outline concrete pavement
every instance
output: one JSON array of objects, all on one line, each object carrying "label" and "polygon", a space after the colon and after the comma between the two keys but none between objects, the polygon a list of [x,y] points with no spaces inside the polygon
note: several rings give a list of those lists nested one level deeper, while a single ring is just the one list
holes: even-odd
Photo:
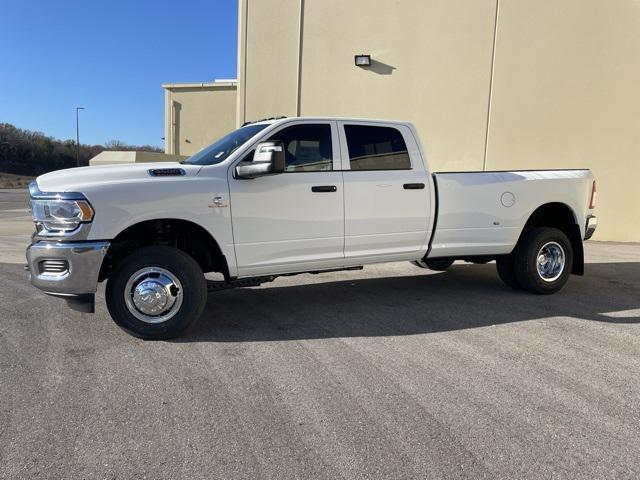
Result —
[{"label": "concrete pavement", "polygon": [[15,218],[18,200],[0,191],[0,253],[0,470],[0,478],[279,478],[639,478],[640,469],[640,245],[588,243],[586,276],[573,278],[560,294],[542,297],[509,290],[500,283],[493,265],[455,265],[445,273],[432,273],[404,263],[367,267],[362,271],[282,278],[261,287],[214,293],[199,324],[185,337],[173,342],[144,342],[126,335],[109,320],[100,289],[95,316],[69,311],[63,301],[49,298],[27,284],[22,269],[23,251],[32,227],[24,218]]}]

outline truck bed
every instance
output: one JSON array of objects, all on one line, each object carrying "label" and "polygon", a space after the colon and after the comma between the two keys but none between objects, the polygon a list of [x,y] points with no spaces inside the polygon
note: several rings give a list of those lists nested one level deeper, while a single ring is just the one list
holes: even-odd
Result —
[{"label": "truck bed", "polygon": [[498,255],[511,253],[527,220],[541,204],[558,203],[567,205],[576,215],[576,221],[584,235],[584,223],[594,176],[588,169],[575,170],[534,170],[448,173],[433,173],[436,188],[437,212],[429,257],[452,257],[468,255]]}]

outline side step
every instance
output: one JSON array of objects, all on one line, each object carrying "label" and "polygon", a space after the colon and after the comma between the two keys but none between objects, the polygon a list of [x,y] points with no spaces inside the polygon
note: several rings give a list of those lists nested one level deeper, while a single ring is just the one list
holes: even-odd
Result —
[{"label": "side step", "polygon": [[263,283],[268,283],[273,281],[280,276],[291,276],[303,274],[318,274],[332,272],[345,271],[362,270],[363,266],[356,266],[352,267],[347,267],[331,269],[289,273],[277,275],[254,277],[238,279],[233,279],[229,281],[221,281],[207,280],[207,287],[208,293],[212,293],[218,291],[238,288],[259,286]]},{"label": "side step", "polygon": [[334,272],[347,271],[352,271],[363,270],[363,266],[354,266],[350,267],[346,267],[330,269],[304,272],[294,273],[288,274],[284,274],[281,276],[289,276],[301,274],[305,273],[312,274],[317,274]]},{"label": "side step", "polygon": [[212,293],[218,291],[238,288],[258,286],[264,283],[272,282],[277,276],[264,276],[262,277],[255,277],[225,281],[221,281],[207,280],[207,287],[208,293]]}]

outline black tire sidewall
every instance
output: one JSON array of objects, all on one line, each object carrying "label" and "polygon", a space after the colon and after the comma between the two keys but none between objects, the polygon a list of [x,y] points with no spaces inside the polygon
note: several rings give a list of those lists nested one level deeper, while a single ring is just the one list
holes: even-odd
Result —
[{"label": "black tire sidewall", "polygon": [[[565,285],[571,272],[573,261],[573,249],[569,238],[559,229],[547,227],[537,227],[526,232],[519,245],[515,254],[514,269],[516,278],[519,284],[528,291],[541,294],[548,294],[556,292]],[[552,282],[543,281],[537,270],[537,257],[541,248],[548,242],[556,242],[562,247],[565,257],[565,267],[559,278]]]},{"label": "black tire sidewall", "polygon": [[506,256],[498,258],[496,261],[496,268],[499,276],[502,281],[508,286],[514,289],[522,289],[516,277],[515,272],[515,259],[513,254],[511,254]]},{"label": "black tire sidewall", "polygon": [[437,271],[444,271],[448,269],[454,262],[454,260],[448,259],[440,259],[437,258],[433,259],[428,259],[424,261],[426,265],[430,270]]},{"label": "black tire sidewall", "polygon": [[[105,295],[108,311],[116,324],[133,335],[145,339],[166,339],[175,337],[192,325],[201,315],[206,303],[206,282],[202,270],[192,257],[175,248],[162,246],[142,247],[120,261],[108,279]],[[182,285],[183,293],[183,300],[179,311],[167,321],[155,324],[143,322],[135,317],[127,308],[124,301],[124,291],[128,280],[136,271],[148,266],[155,266],[163,268],[169,271],[177,277]]]}]

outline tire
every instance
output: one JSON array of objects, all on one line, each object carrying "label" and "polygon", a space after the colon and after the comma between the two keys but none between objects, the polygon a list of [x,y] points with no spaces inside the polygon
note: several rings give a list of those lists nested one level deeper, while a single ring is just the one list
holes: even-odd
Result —
[{"label": "tire", "polygon": [[448,269],[455,261],[451,259],[428,259],[426,260],[418,260],[411,262],[415,265],[421,268],[427,268],[434,271],[444,271]]},{"label": "tire", "polygon": [[522,289],[515,275],[514,262],[514,254],[504,256],[500,257],[496,260],[496,265],[498,274],[501,280],[508,286],[514,289]]},{"label": "tire", "polygon": [[521,287],[530,292],[540,294],[550,294],[559,291],[566,283],[572,269],[574,253],[571,243],[567,236],[561,231],[555,228],[541,227],[531,229],[524,233],[515,252],[514,259],[514,270],[517,281]]},{"label": "tire", "polygon": [[207,299],[207,286],[202,270],[191,256],[175,248],[163,246],[149,246],[135,251],[120,261],[110,275],[106,288],[106,302],[109,313],[116,324],[129,333],[142,339],[157,340],[174,338],[191,326],[202,315]]}]

